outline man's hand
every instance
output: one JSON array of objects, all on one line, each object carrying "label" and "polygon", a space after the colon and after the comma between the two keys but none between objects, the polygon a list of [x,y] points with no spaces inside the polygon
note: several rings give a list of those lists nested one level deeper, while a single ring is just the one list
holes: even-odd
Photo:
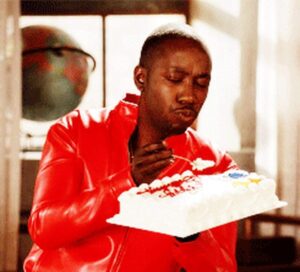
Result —
[{"label": "man's hand", "polygon": [[174,160],[172,154],[172,150],[168,148],[165,144],[161,142],[162,143],[156,143],[147,145],[136,149],[133,156],[131,164],[131,173],[134,180],[137,185],[144,183],[151,183],[159,174],[164,168],[171,164]]}]

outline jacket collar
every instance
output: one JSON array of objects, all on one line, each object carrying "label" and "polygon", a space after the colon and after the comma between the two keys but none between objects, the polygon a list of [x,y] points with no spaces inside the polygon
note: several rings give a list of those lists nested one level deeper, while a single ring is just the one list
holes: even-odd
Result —
[{"label": "jacket collar", "polygon": [[125,139],[125,140],[129,140],[129,139],[137,124],[139,96],[134,94],[126,94],[125,98],[120,101],[116,106],[110,113],[109,122],[111,126],[115,127],[116,131],[119,131]]},{"label": "jacket collar", "polygon": [[127,121],[136,125],[137,121],[138,113],[138,108],[139,96],[134,94],[126,94],[125,98],[120,101],[117,105],[112,112],[114,114],[122,118],[125,118],[125,121]]}]

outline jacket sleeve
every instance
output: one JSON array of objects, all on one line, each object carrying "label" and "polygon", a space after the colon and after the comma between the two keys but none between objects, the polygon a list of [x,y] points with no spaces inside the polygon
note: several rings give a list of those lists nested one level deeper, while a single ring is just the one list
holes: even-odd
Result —
[{"label": "jacket sleeve", "polygon": [[[237,222],[233,222],[205,231],[201,232],[197,239],[187,242],[180,242],[175,239],[175,257],[180,266],[187,272],[196,272],[200,271],[211,272],[233,272],[237,271],[235,254],[237,234]],[[239,168],[228,154],[221,152],[217,150],[213,150],[216,166],[212,172],[218,173],[222,173],[230,169],[234,169]]]},{"label": "jacket sleeve", "polygon": [[32,209],[28,224],[30,234],[34,242],[41,248],[57,248],[79,240],[103,229],[109,225],[105,220],[118,212],[119,206],[117,199],[120,193],[134,186],[130,173],[130,169],[125,168],[113,175],[100,182],[98,187],[91,187],[82,191],[82,184],[85,173],[84,161],[77,155],[76,144],[74,141],[74,136],[67,127],[58,123],[51,128],[48,134],[44,147],[36,182]]},{"label": "jacket sleeve", "polygon": [[210,272],[236,272],[236,260],[235,255],[237,226],[235,222],[234,222],[202,232],[195,241],[185,242],[175,242],[175,256],[181,268],[188,272],[197,272],[201,271]]}]

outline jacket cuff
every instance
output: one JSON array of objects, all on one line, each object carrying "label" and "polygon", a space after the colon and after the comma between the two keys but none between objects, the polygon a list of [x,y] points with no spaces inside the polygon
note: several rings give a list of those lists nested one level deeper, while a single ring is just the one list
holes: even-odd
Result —
[{"label": "jacket cuff", "polygon": [[129,167],[128,167],[109,177],[109,180],[111,184],[111,189],[115,197],[118,198],[119,195],[123,192],[128,190],[133,187],[137,187],[136,186],[131,176],[130,170]]},{"label": "jacket cuff", "polygon": [[179,237],[175,237],[176,240],[181,243],[190,242],[194,241],[202,234],[200,233],[196,233],[194,234],[183,238]]}]

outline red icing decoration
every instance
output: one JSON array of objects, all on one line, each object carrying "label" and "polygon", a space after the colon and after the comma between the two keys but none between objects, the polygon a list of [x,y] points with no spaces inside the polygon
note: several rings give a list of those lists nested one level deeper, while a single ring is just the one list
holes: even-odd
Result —
[{"label": "red icing decoration", "polygon": [[[194,190],[198,187],[198,185],[201,185],[201,183],[197,177],[195,176],[187,176],[187,177],[172,182],[168,184],[165,184],[161,186],[156,188],[152,188],[150,187],[142,191],[138,192],[137,193],[137,194],[141,194],[148,193],[153,194],[157,192],[162,192],[162,194],[158,196],[161,197],[165,197],[170,196],[168,197],[173,197],[181,193]],[[192,181],[196,181],[197,185],[195,184],[188,184]],[[186,182],[185,186],[182,185]]]}]

